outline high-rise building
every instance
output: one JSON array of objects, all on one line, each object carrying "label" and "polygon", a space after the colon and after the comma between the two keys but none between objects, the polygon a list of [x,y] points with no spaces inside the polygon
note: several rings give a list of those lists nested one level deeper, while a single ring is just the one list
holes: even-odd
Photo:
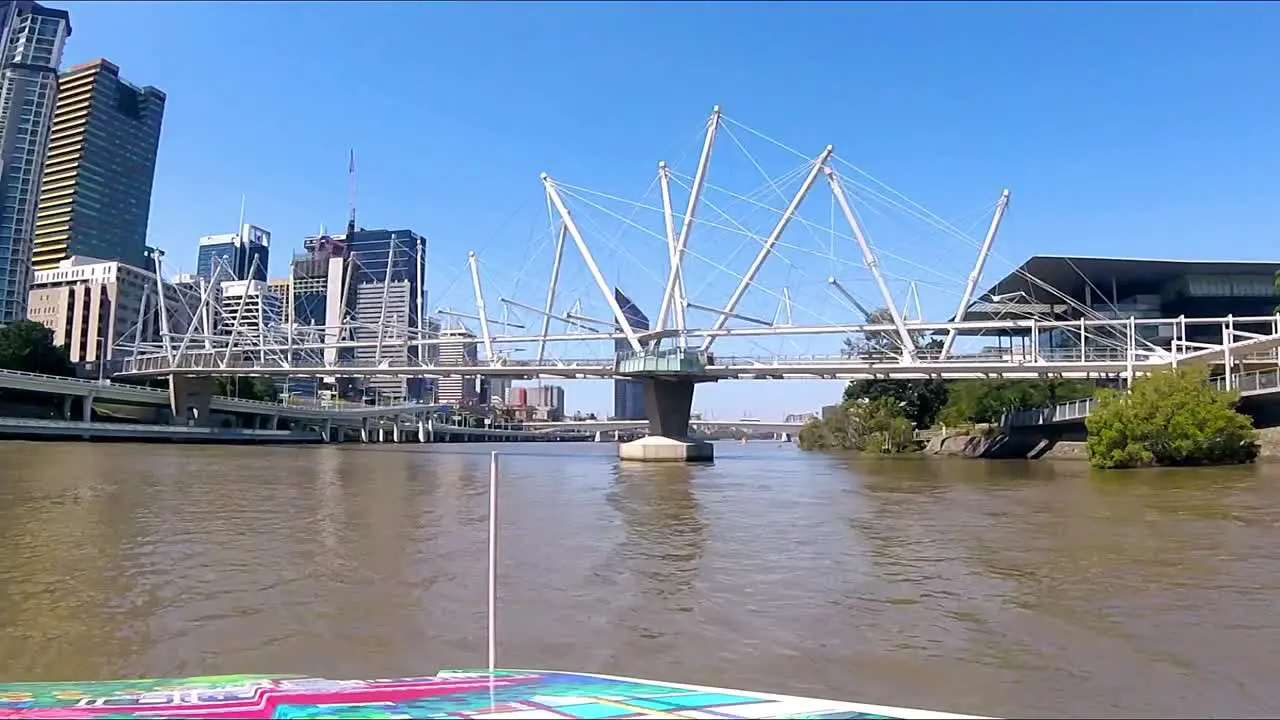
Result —
[{"label": "high-rise building", "polygon": [[155,167],[166,97],[162,91],[150,86],[140,88],[120,78],[118,67],[104,58],[70,68],[58,78],[59,89],[35,222],[33,266],[36,271],[53,268],[66,257],[80,255],[124,262],[139,268],[147,268],[146,240]]},{"label": "high-rise building", "polygon": [[[439,365],[453,367],[476,365],[478,358],[476,335],[463,328],[450,328],[439,331],[441,342],[438,346]],[[457,406],[473,406],[478,404],[479,395],[476,378],[471,377],[452,376],[436,379],[436,402],[446,405]]]},{"label": "high-rise building", "polygon": [[483,403],[497,407],[507,406],[507,399],[511,391],[513,382],[511,378],[497,376],[484,378],[487,382],[487,401]]},{"label": "high-rise building", "polygon": [[222,282],[219,296],[221,307],[218,333],[232,336],[232,345],[237,346],[241,344],[235,337],[243,336],[245,346],[259,343],[264,329],[280,326],[283,316],[283,299],[270,291],[266,282],[254,279]]},{"label": "high-rise building", "polygon": [[[614,407],[613,418],[619,420],[644,420],[647,416],[643,383],[637,380],[625,379],[614,380]],[[614,288],[615,299],[633,330],[646,331],[650,329],[649,319],[630,298],[619,289]],[[618,352],[626,352],[631,350],[630,344],[625,340],[617,340],[614,348]],[[622,332],[621,327],[617,325],[617,332]]]},{"label": "high-rise building", "polygon": [[[121,343],[155,343],[161,340],[155,275],[121,262],[74,256],[61,261],[54,269],[35,271],[28,302],[28,319],[41,323],[53,331],[55,344],[66,346],[72,363],[94,362],[115,357],[114,348]],[[191,311],[199,302],[198,294],[169,283],[164,283],[170,333],[184,333],[191,322]]]},{"label": "high-rise building", "polygon": [[537,408],[542,419],[557,421],[563,417],[565,404],[565,392],[563,387],[558,385],[538,385],[526,389],[528,405]]},{"label": "high-rise building", "polygon": [[211,282],[217,272],[217,282],[252,280],[266,283],[269,258],[270,232],[252,224],[244,224],[239,232],[206,236],[199,239],[198,246],[196,276]]},{"label": "high-rise building", "polygon": [[57,70],[71,27],[68,12],[44,7],[29,0],[0,0],[0,176],[0,326],[24,319],[32,275],[31,267],[37,196],[43,174],[57,92]]},{"label": "high-rise building", "polygon": [[[325,257],[328,265],[325,301],[327,325],[350,327],[352,337],[331,339],[355,340],[368,345],[333,354],[337,360],[396,365],[415,364],[419,358],[430,362],[434,346],[407,345],[405,341],[430,338],[435,328],[426,315],[427,294],[425,280],[426,239],[411,230],[359,230],[331,236],[322,234],[304,239],[304,248],[314,257]],[[376,376],[364,380],[365,397],[373,395],[389,401],[430,399],[436,385],[431,378]],[[304,299],[314,307],[320,304],[314,295],[309,299],[299,297],[295,276],[295,305]],[[334,261],[339,260],[344,271],[336,278],[331,270]],[[309,274],[319,275],[319,263],[307,263],[315,266]],[[320,288],[314,283],[308,286],[315,294]]]}]

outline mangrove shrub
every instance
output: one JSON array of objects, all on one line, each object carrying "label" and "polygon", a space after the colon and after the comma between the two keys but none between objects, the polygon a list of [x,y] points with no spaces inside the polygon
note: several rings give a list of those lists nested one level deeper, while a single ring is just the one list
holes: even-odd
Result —
[{"label": "mangrove shrub", "polygon": [[865,398],[844,402],[825,418],[810,420],[801,430],[797,439],[801,448],[807,450],[852,450],[883,453],[899,453],[914,449],[913,424],[904,416],[901,405],[889,397],[873,400]]},{"label": "mangrove shrub", "polygon": [[1236,411],[1237,393],[1220,390],[1210,384],[1207,368],[1197,367],[1163,371],[1136,379],[1129,394],[1108,389],[1099,392],[1096,405],[1087,419],[1089,459],[1092,465],[1101,468],[1128,468],[1158,465],[1172,466],[1224,464],[1250,462],[1257,457],[1258,447],[1250,418]]},{"label": "mangrove shrub", "polygon": [[946,404],[937,417],[944,424],[953,426],[983,423],[997,423],[1005,412],[1040,408],[1093,395],[1095,388],[1090,381],[1049,379],[1041,380],[973,379],[952,382],[949,386]]}]

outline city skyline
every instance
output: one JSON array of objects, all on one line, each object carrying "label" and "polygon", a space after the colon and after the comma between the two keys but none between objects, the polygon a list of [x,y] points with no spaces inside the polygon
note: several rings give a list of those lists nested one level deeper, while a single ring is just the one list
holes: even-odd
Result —
[{"label": "city skyline", "polygon": [[[192,239],[233,225],[246,196],[247,215],[292,250],[299,238],[346,219],[348,148],[355,147],[361,163],[359,205],[372,226],[412,228],[435,240],[429,287],[441,296],[464,270],[466,250],[519,259],[527,234],[504,225],[515,205],[541,203],[537,172],[636,196],[652,179],[653,163],[670,155],[670,139],[690,131],[714,102],[806,152],[833,140],[854,153],[859,165],[886,177],[947,219],[972,217],[1006,185],[1016,198],[988,272],[994,277],[1036,253],[1102,254],[1198,256],[1206,236],[1233,238],[1236,257],[1264,257],[1273,182],[1265,171],[1275,159],[1248,119],[1267,115],[1266,100],[1244,90],[1275,53],[1261,34],[1276,12],[1261,5],[1221,10],[1183,6],[1154,16],[1138,8],[1088,7],[1040,12],[1016,8],[933,8],[939,23],[922,28],[915,13],[887,6],[758,7],[751,15],[770,27],[792,29],[785,38],[706,7],[663,6],[649,12],[584,5],[507,7],[496,17],[465,6],[366,6],[360,15],[339,5],[318,5],[303,18],[282,6],[106,5],[67,3],[78,25],[67,62],[105,56],[170,93],[150,240],[169,251],[168,268],[193,270]],[[840,384],[722,384],[699,388],[698,406],[764,415],[826,404]],[[440,29],[443,41],[402,68],[422,78],[421,88],[367,76],[367,57],[421,22]],[[198,49],[212,33],[250,32],[265,43],[269,26],[271,43],[287,49],[299,62],[265,67],[234,56],[213,67]],[[638,37],[655,32],[693,36],[719,51],[703,82],[670,86],[665,79],[688,76],[688,58],[654,54]],[[545,53],[539,38],[546,27],[568,28],[590,41],[599,59],[588,78],[566,52]],[[1121,92],[1065,59],[1104,53],[1110,57],[1107,76],[1144,89],[1142,98]],[[444,75],[430,69],[476,41],[480,26],[496,51]],[[317,88],[349,95],[349,106],[395,108],[384,112],[312,111]],[[570,404],[606,410],[610,387],[589,382]],[[378,40],[349,38],[342,29],[372,17],[390,32]],[[1213,30],[1235,42],[1203,52],[1208,66],[1170,49],[1205,46]],[[560,75],[571,79],[563,94],[526,91]],[[827,63],[806,60],[815,42],[839,50]],[[1142,54],[1130,47],[1134,35],[1164,38]],[[951,312],[947,304],[927,295],[922,302],[932,317]],[[851,67],[879,68],[861,73],[853,90],[843,79]],[[653,290],[643,290],[634,299],[654,315]],[[270,266],[273,277],[287,274],[279,251]],[[778,48],[774,60],[749,50],[757,45]],[[948,272],[963,279],[969,255]],[[543,59],[534,70],[520,60],[536,53]],[[606,264],[605,273],[618,277],[622,263]],[[492,113],[492,98],[502,98],[504,113]]]}]

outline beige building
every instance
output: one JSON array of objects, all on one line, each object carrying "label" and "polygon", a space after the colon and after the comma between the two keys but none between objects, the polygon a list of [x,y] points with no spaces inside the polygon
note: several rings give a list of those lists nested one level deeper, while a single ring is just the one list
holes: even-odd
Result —
[{"label": "beige building", "polygon": [[[119,343],[160,342],[160,317],[156,310],[156,280],[153,274],[125,263],[78,256],[63,259],[55,268],[35,272],[28,298],[27,317],[53,330],[55,343],[66,346],[72,363],[83,363],[112,358],[114,349]],[[184,332],[190,323],[190,310],[199,302],[197,297],[185,303],[182,293],[171,284],[165,283],[170,332]]]},{"label": "beige building", "polygon": [[[471,366],[477,364],[477,347],[475,335],[463,328],[448,328],[440,331],[439,337],[442,341],[438,346],[438,364],[445,366]],[[436,379],[436,402],[440,404],[461,407],[471,407],[477,404],[477,377],[450,376]]]}]

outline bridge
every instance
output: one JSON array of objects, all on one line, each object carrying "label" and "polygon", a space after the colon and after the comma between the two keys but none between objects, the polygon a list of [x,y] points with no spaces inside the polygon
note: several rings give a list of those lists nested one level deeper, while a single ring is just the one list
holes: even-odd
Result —
[{"label": "bridge", "polygon": [[[540,176],[547,211],[546,226],[515,276],[499,286],[496,309],[493,279],[510,273],[514,252],[500,250],[482,274],[481,252],[470,251],[443,293],[460,284],[464,311],[443,304],[431,314],[468,332],[475,354],[439,352],[460,345],[459,335],[441,335],[426,321],[426,284],[416,298],[416,328],[394,320],[404,305],[393,306],[385,289],[377,322],[344,314],[332,324],[301,326],[284,318],[264,318],[249,327],[214,297],[220,270],[180,318],[162,311],[160,343],[120,343],[123,377],[169,377],[174,413],[209,407],[212,376],[356,378],[388,377],[633,380],[645,389],[650,438],[621,446],[621,457],[642,460],[710,460],[711,446],[688,438],[695,386],[725,380],[980,378],[1132,378],[1145,373],[1188,364],[1223,366],[1231,374],[1280,348],[1280,317],[1147,318],[1101,313],[1030,275],[1026,280],[1057,296],[1076,318],[1023,309],[1021,318],[965,319],[974,306],[1000,304],[977,291],[1011,198],[1008,190],[964,219],[987,228],[980,237],[937,215],[835,153],[834,145],[808,155],[724,115],[717,106],[701,128],[692,176],[660,162],[646,192],[652,205]],[[646,305],[656,310],[652,327],[607,280],[598,254],[603,246],[627,265],[613,269],[616,277],[651,277]],[[894,273],[893,262],[947,277],[933,266],[958,254],[944,243],[959,241],[977,250],[975,262],[949,289],[931,279]],[[898,254],[868,240],[879,214],[921,223]],[[945,290],[959,297],[954,311],[941,321],[924,318],[921,296]],[[710,182],[712,155],[727,179],[759,175],[765,182],[751,191],[737,192]],[[549,265],[546,283],[531,298],[520,300],[521,281],[536,259]],[[760,160],[764,149],[786,158],[790,171],[770,176]],[[741,273],[728,267],[743,249],[755,252]],[[673,188],[686,192],[683,213],[673,203]],[[617,222],[617,233],[603,229],[594,216]],[[997,339],[998,347],[972,347],[977,339]],[[812,197],[819,184],[827,189],[827,204]],[[642,236],[635,242],[617,241],[624,231]],[[723,232],[737,237],[734,244],[712,239]],[[812,210],[830,219],[820,223],[804,216]],[[636,222],[638,212],[651,212],[651,223]],[[907,290],[899,303],[892,286]],[[418,260],[424,284],[431,278]]]},{"label": "bridge", "polygon": [[[594,432],[608,432],[648,428],[648,421],[598,421],[587,421],[530,422],[521,424],[523,428],[531,430],[578,430]],[[691,420],[689,426],[709,430],[752,430],[764,432],[791,433],[803,428],[803,423],[793,422],[772,422],[756,420],[725,421],[705,420]]]},{"label": "bridge", "polygon": [[[1014,427],[1024,427],[1085,422],[1098,403],[1094,397],[1062,402],[1051,407],[1011,412],[1005,419],[1005,424]],[[1230,376],[1219,376],[1210,379],[1211,385],[1220,390],[1235,390],[1243,398],[1264,396],[1280,393],[1280,366],[1238,373]]]}]

